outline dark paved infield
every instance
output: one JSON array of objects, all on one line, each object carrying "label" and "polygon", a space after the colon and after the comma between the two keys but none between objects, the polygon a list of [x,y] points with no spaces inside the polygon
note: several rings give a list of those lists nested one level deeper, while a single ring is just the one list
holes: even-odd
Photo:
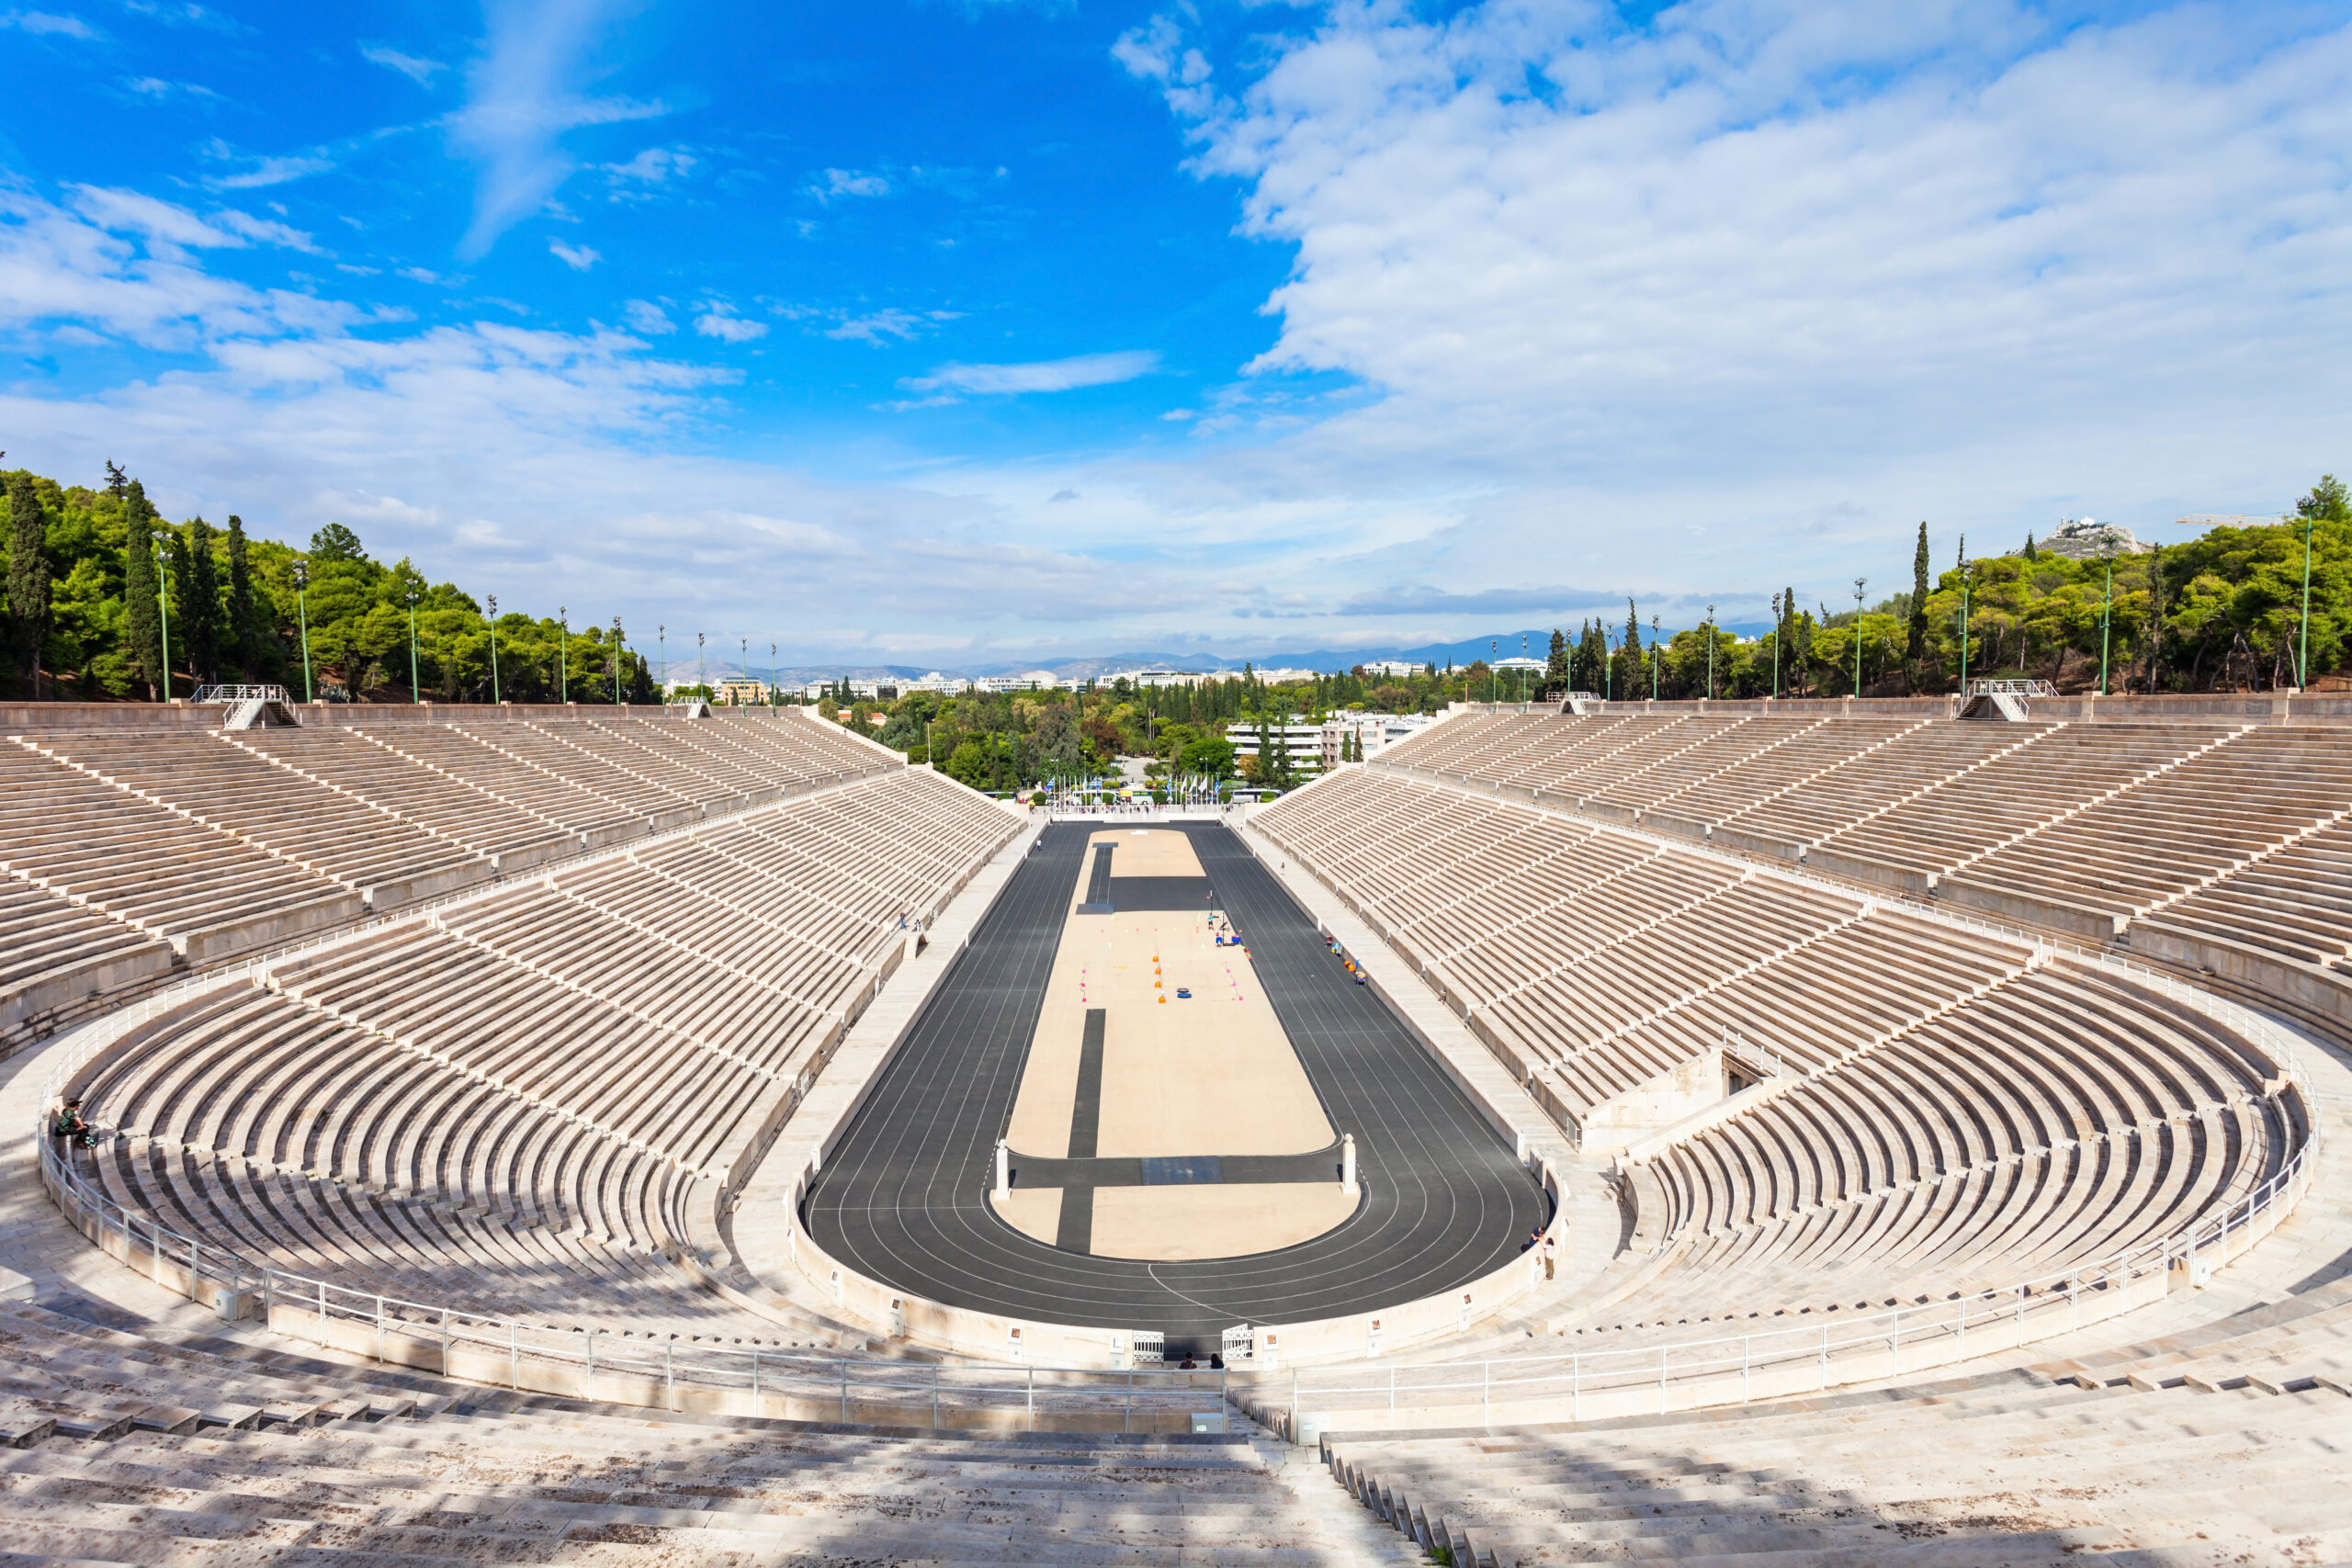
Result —
[{"label": "dark paved infield", "polygon": [[1097,1258],[1044,1245],[1004,1224],[988,1205],[994,1145],[1007,1124],[1091,823],[1050,826],[933,996],[808,1197],[803,1219],[816,1240],[842,1264],[919,1297],[1030,1320],[1164,1331],[1171,1348],[1215,1345],[1216,1333],[1238,1323],[1290,1323],[1371,1311],[1453,1288],[1507,1262],[1545,1216],[1548,1199],[1459,1090],[1370,988],[1353,984],[1290,895],[1223,825],[1185,825],[1197,852],[1333,1124],[1356,1137],[1365,1200],[1339,1229],[1294,1247],[1241,1258],[1174,1263]]}]

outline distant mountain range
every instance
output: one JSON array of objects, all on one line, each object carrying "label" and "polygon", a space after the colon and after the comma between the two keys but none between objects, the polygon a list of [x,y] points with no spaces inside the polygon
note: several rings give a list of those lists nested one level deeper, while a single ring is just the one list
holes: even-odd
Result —
[{"label": "distant mountain range", "polygon": [[[1541,660],[1548,655],[1551,627],[1496,633],[1449,643],[1298,651],[1278,649],[1215,654],[1201,650],[1123,652],[1081,658],[999,660],[966,665],[842,664],[787,664],[772,675],[790,684],[845,678],[912,681],[934,670],[950,676],[967,678],[1016,675],[1044,669],[1062,680],[1110,677],[1148,668],[1238,674],[1248,665],[1260,669],[1306,669],[1326,673],[1342,671],[1363,663],[1398,660],[1444,668],[1464,666],[1482,659],[1521,655]],[[1770,630],[1770,623],[1726,622],[1722,626],[1744,637]],[[706,667],[713,682],[739,673],[737,663],[712,659]],[[747,671],[752,679],[770,680],[771,670],[755,662]],[[675,680],[691,672],[692,663],[672,662],[671,676]],[[1668,637],[1682,627],[1662,627]]]}]

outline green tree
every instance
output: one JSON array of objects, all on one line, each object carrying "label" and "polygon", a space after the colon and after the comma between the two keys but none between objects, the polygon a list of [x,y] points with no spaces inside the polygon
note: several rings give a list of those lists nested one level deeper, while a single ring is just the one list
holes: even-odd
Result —
[{"label": "green tree", "polygon": [[1566,638],[1561,629],[1555,628],[1552,631],[1545,673],[1546,689],[1564,691],[1572,685],[1571,661]]},{"label": "green tree", "polygon": [[186,637],[187,664],[195,679],[202,684],[219,682],[224,616],[211,527],[200,516],[189,521],[175,542],[175,558],[183,568],[179,580],[180,635]]},{"label": "green tree", "polygon": [[1915,670],[1927,655],[1929,627],[1928,603],[1929,595],[1930,557],[1926,524],[1923,520],[1919,525],[1915,552],[1913,586],[1906,633],[1905,661]]},{"label": "green tree", "polygon": [[227,594],[224,650],[243,680],[254,682],[275,672],[276,660],[271,657],[273,637],[253,579],[250,547],[241,517],[232,513],[227,521],[225,549],[227,560]]},{"label": "green tree", "polygon": [[[163,666],[162,636],[154,553],[156,515],[139,480],[131,479],[122,486],[122,505],[124,516],[122,636],[128,665],[145,684],[151,700],[170,696],[167,677]],[[122,471],[107,464],[114,481],[122,482]]]},{"label": "green tree", "polygon": [[1220,780],[1232,778],[1236,770],[1236,750],[1231,741],[1221,736],[1203,736],[1187,741],[1174,760],[1179,771],[1209,776]]},{"label": "green tree", "polygon": [[309,553],[313,562],[364,562],[368,558],[358,536],[341,523],[329,523],[313,534]]},{"label": "green tree", "polygon": [[34,700],[40,699],[40,674],[50,615],[51,570],[47,537],[47,519],[37,482],[29,472],[20,470],[8,479],[10,522],[7,595],[10,658],[18,690]]}]

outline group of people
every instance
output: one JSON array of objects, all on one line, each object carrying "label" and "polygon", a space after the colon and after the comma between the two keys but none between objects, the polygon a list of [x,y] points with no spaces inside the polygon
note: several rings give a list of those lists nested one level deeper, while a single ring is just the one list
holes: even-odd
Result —
[{"label": "group of people", "polygon": [[1333,955],[1341,959],[1344,968],[1359,986],[1367,984],[1367,974],[1344,953],[1342,947],[1335,939],[1327,939],[1329,949]]}]

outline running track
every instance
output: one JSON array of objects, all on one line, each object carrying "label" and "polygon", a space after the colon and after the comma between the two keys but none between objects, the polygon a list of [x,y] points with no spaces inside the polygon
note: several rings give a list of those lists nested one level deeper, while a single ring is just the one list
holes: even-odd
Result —
[{"label": "running track", "polygon": [[1348,978],[1308,919],[1274,877],[1222,824],[1184,825],[1222,905],[1250,946],[1255,969],[1335,1128],[1355,1134],[1365,1200],[1338,1230],[1283,1250],[1229,1259],[1154,1263],[1095,1258],[1054,1248],[1012,1229],[988,1205],[994,1145],[1007,1125],[1087,840],[1095,824],[1051,825],[940,983],[808,1197],[803,1219],[815,1240],[844,1266],[918,1297],[1025,1320],[1165,1331],[1170,1349],[1215,1347],[1219,1331],[1235,1324],[1295,1323],[1377,1310],[1457,1287],[1506,1263],[1547,1215],[1547,1198],[1491,1128],[1377,996]]}]

